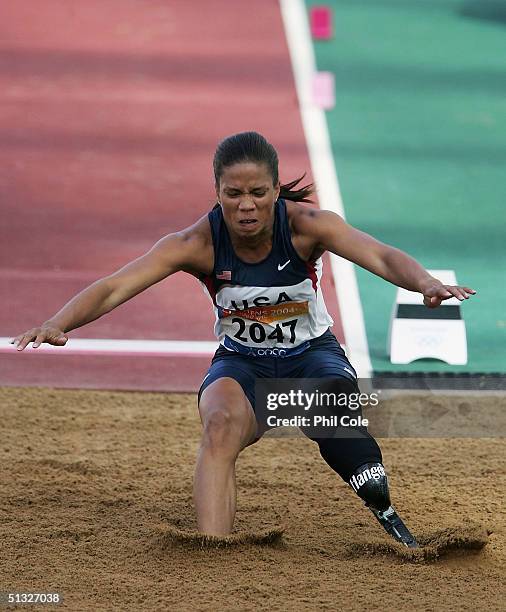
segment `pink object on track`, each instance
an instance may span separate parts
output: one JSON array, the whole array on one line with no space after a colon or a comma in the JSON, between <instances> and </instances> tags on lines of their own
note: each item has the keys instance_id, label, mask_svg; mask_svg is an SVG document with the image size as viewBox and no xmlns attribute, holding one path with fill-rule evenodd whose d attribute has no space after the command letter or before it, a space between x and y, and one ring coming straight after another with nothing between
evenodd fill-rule
<instances>
[{"instance_id":1,"label":"pink object on track","mask_svg":"<svg viewBox=\"0 0 506 612\"><path fill-rule=\"evenodd\" d=\"M310 21L311 33L314 39L325 40L332 38L333 34L333 18L332 9L327 6L316 6L311 8L310 13Z\"/></svg>"},{"instance_id":2,"label":"pink object on track","mask_svg":"<svg viewBox=\"0 0 506 612\"><path fill-rule=\"evenodd\" d=\"M334 108L335 104L335 78L332 72L319 71L313 75L312 86L312 94L313 102L320 108L327 110Z\"/></svg>"}]
</instances>

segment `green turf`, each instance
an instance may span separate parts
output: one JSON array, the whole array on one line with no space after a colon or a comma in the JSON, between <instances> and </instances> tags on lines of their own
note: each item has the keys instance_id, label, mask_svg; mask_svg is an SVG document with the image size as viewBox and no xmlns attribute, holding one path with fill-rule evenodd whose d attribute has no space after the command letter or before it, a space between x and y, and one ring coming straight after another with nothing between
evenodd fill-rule
<instances>
[{"instance_id":1,"label":"green turf","mask_svg":"<svg viewBox=\"0 0 506 612\"><path fill-rule=\"evenodd\" d=\"M314 43L319 70L330 70L336 74L336 108L326 114L348 222L413 255L427 268L455 269L459 283L476 288L478 295L463 305L468 336L469 360L467 367L450 366L434 360L417 361L407 366L392 366L386 354L387 327L396 288L359 268L358 277L372 362L375 370L473 371L506 372L506 85L506 2L441 0L336 0L332 2L307 2L307 6L326 4L334 7L335 39Z\"/></svg>"}]
</instances>

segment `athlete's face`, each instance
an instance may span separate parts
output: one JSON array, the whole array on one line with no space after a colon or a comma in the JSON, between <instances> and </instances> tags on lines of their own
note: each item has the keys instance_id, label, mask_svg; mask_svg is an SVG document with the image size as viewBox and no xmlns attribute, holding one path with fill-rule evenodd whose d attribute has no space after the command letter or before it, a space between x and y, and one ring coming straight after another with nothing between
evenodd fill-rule
<instances>
[{"instance_id":1,"label":"athlete's face","mask_svg":"<svg viewBox=\"0 0 506 612\"><path fill-rule=\"evenodd\" d=\"M224 168L219 184L215 187L218 199L221 204L224 218L228 228L234 233L242 237L250 237L257 236L270 231L273 225L274 213L274 205L279 195L279 184L273 184L272 176L267 165L250 162L242 162Z\"/></svg>"}]
</instances>

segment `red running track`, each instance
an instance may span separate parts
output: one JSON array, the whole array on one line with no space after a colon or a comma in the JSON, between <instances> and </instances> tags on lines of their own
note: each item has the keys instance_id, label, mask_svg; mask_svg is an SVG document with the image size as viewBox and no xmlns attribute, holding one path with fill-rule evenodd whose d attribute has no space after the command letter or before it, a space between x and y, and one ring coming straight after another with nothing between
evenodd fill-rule
<instances>
[{"instance_id":1,"label":"red running track","mask_svg":"<svg viewBox=\"0 0 506 612\"><path fill-rule=\"evenodd\" d=\"M223 0L168 3L164 0L86 0L47 0L0 3L0 336L12 336L48 318L77 291L146 251L160 236L191 224L213 205L212 157L217 142L233 132L256 129L267 137L279 150L281 179L286 181L310 170L291 69L278 3L273 0ZM0 353L0 385L31 385L92 388L192 391L198 387L210 359L201 357L76 356L37 354L31 348L22 353ZM196 280L180 272L99 320L70 334L76 338L212 340L213 311ZM328 260L324 291L339 340L343 338Z\"/></svg>"}]
</instances>

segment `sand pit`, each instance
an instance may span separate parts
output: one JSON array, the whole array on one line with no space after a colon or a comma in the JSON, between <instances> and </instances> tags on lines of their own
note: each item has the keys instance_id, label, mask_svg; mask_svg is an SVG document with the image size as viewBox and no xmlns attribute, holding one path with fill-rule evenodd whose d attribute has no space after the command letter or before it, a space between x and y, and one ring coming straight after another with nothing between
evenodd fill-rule
<instances>
[{"instance_id":1,"label":"sand pit","mask_svg":"<svg viewBox=\"0 0 506 612\"><path fill-rule=\"evenodd\" d=\"M415 549L408 548L394 541L374 542L351 545L350 550L352 555L359 556L365 554L394 555L405 561L418 562L432 562L451 555L460 556L481 551L488 542L491 532L480 525L469 525L450 527L427 534L418 535L419 548Z\"/></svg>"},{"instance_id":2,"label":"sand pit","mask_svg":"<svg viewBox=\"0 0 506 612\"><path fill-rule=\"evenodd\" d=\"M193 531L184 531L169 526L160 528L160 536L156 542L164 549L179 545L183 548L212 549L221 548L228 548L243 545L273 545L281 543L284 529L280 528L275 528L258 533L251 532L235 533L225 537L211 536Z\"/></svg>"},{"instance_id":3,"label":"sand pit","mask_svg":"<svg viewBox=\"0 0 506 612\"><path fill-rule=\"evenodd\" d=\"M0 582L3 591L61 592L64 598L63 610L365 610L371 607L388 610L499 610L506 599L504 576L506 561L504 495L504 440L499 438L380 439L390 478L393 502L423 547L410 551L392 541L347 485L340 481L321 460L315 444L304 438L268 438L246 450L238 464L238 511L235 532L228 538L209 539L197 534L191 496L191 485L200 429L194 395L122 393L1 388L2 477ZM451 409L459 399L441 398ZM480 397L465 399L479 407ZM506 409L504 397L495 400Z\"/></svg>"}]
</instances>

